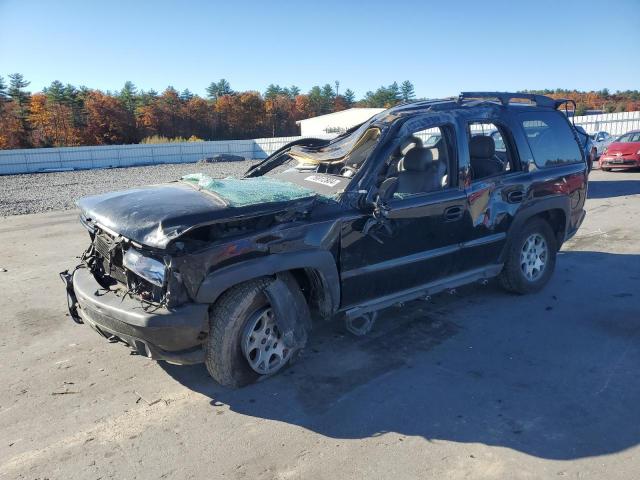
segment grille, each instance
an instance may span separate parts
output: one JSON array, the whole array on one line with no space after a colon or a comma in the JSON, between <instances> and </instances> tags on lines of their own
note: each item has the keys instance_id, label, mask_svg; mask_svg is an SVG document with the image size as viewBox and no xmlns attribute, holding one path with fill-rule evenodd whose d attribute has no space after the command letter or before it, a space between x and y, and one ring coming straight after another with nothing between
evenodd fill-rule
<instances>
[{"instance_id":1,"label":"grille","mask_svg":"<svg viewBox=\"0 0 640 480\"><path fill-rule=\"evenodd\" d=\"M123 267L122 250L115 243L112 238L104 234L97 234L94 239L94 246L97 253L101 257L105 274L117 281L126 284L127 282L127 277L126 272Z\"/></svg>"},{"instance_id":2,"label":"grille","mask_svg":"<svg viewBox=\"0 0 640 480\"><path fill-rule=\"evenodd\" d=\"M96 235L94 242L94 246L96 250L103 259L108 260L110 259L110 243L101 235Z\"/></svg>"}]
</instances>

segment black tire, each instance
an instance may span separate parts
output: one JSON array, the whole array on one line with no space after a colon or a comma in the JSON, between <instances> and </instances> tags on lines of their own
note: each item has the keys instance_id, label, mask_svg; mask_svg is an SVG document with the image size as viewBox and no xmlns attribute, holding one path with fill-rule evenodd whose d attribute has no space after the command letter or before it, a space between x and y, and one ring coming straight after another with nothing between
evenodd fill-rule
<instances>
[{"instance_id":1,"label":"black tire","mask_svg":"<svg viewBox=\"0 0 640 480\"><path fill-rule=\"evenodd\" d=\"M604 167L600 169L605 172L610 172L611 170L611 168L604 168Z\"/></svg>"},{"instance_id":2,"label":"black tire","mask_svg":"<svg viewBox=\"0 0 640 480\"><path fill-rule=\"evenodd\" d=\"M205 346L205 365L212 378L224 387L235 388L247 385L256 381L263 376L252 369L243 353L241 343L246 324L256 311L270 304L264 290L271 283L272 278L263 277L245 282L229 289L220 297L213 307L210 316L210 330L207 342ZM296 285L297 292L291 292L295 295L302 295ZM291 361L292 354L287 361Z\"/></svg>"},{"instance_id":3,"label":"black tire","mask_svg":"<svg viewBox=\"0 0 640 480\"><path fill-rule=\"evenodd\" d=\"M554 271L557 251L557 241L553 231L548 223L543 218L534 218L526 223L510 240L505 264L499 278L502 287L508 291L520 294L534 293L542 289L549 280ZM527 278L521 263L521 253L527 240L536 234L540 235L546 243L547 249L545 264L537 278L533 279Z\"/></svg>"}]
</instances>

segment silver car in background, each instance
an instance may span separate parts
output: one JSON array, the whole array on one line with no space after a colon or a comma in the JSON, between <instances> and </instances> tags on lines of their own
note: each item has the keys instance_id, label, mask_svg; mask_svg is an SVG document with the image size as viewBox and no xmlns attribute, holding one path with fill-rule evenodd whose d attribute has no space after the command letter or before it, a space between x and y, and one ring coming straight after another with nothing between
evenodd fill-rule
<instances>
[{"instance_id":1,"label":"silver car in background","mask_svg":"<svg viewBox=\"0 0 640 480\"><path fill-rule=\"evenodd\" d=\"M598 159L604 152L606 148L609 144L613 142L614 139L615 138L605 131L599 131L591 135L593 145L596 149L596 159Z\"/></svg>"}]
</instances>

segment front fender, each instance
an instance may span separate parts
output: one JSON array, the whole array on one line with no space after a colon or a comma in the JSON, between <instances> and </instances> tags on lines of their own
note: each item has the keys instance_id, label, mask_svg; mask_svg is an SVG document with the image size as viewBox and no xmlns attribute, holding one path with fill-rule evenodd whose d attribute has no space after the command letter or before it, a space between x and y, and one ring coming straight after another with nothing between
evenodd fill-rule
<instances>
[{"instance_id":1,"label":"front fender","mask_svg":"<svg viewBox=\"0 0 640 480\"><path fill-rule=\"evenodd\" d=\"M280 272L303 268L311 268L317 271L321 277L323 285L327 290L332 306L331 310L335 312L340 304L340 282L335 259L329 251L323 250L273 254L263 257L243 261L214 271L205 278L199 288L195 299L196 303L214 303L222 293L229 288L242 282L263 276L274 275Z\"/></svg>"}]
</instances>

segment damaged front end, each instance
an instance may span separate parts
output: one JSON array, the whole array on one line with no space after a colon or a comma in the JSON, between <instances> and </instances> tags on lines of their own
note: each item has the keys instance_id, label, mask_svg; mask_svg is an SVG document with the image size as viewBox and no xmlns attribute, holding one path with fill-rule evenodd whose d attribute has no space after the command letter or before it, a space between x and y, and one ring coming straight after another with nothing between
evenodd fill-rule
<instances>
[{"instance_id":1,"label":"damaged front end","mask_svg":"<svg viewBox=\"0 0 640 480\"><path fill-rule=\"evenodd\" d=\"M106 232L97 226L90 232L92 243L81 257L81 262L72 272L66 271L59 274L65 283L70 317L77 323L85 323L111 342L120 341L130 346L135 352L153 359L182 364L202 362L203 357L201 344L208 334L208 306L189 302L179 275L169 273L162 256L153 253L126 239Z\"/></svg>"},{"instance_id":2,"label":"damaged front end","mask_svg":"<svg viewBox=\"0 0 640 480\"><path fill-rule=\"evenodd\" d=\"M70 316L77 323L86 323L110 341L121 341L146 357L182 364L203 362L203 345L209 333L209 302L198 301L197 294L202 283L212 271L240 259L253 258L269 254L269 243L283 239L278 229L284 224L294 222L311 209L315 199L315 193L293 186L272 195L274 201L265 203L254 186L245 186L257 196L252 199L238 194L239 186L222 195L207 190L215 182L203 176L191 176L183 182L89 197L80 200L81 221L88 231L92 242L74 270L60 273L65 286ZM286 330L290 336L287 343L301 345L307 339L289 318ZM269 188L268 181L243 180L254 185L260 184L262 193ZM278 288L279 282L275 278L273 288Z\"/></svg>"}]
</instances>

